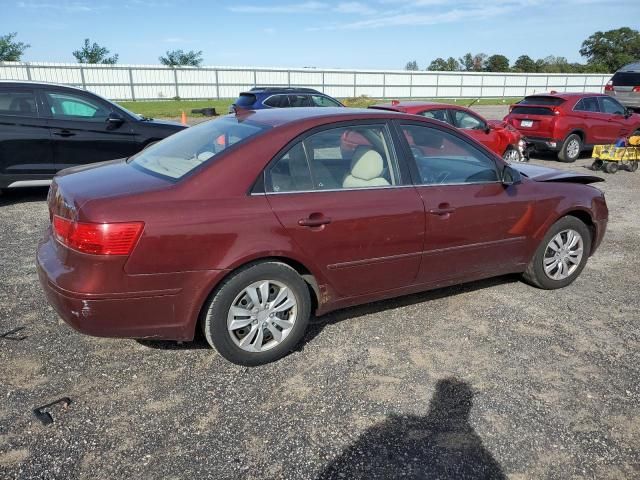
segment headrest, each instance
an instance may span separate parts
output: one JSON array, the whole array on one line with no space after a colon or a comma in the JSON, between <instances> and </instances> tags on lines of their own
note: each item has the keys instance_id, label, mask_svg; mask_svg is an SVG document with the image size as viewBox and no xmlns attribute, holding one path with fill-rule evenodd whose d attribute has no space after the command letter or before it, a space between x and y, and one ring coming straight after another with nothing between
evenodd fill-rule
<instances>
[{"instance_id":1,"label":"headrest","mask_svg":"<svg viewBox=\"0 0 640 480\"><path fill-rule=\"evenodd\" d=\"M364 180L370 180L376 178L381 177L384 169L384 163L381 155L377 152L369 147L361 146L356 149L352 159L351 174L354 177Z\"/></svg>"}]
</instances>

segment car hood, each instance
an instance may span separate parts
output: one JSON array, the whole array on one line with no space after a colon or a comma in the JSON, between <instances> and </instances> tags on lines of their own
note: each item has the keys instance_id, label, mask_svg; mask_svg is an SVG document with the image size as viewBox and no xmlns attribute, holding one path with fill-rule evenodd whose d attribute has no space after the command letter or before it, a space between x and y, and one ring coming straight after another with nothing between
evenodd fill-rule
<instances>
[{"instance_id":1,"label":"car hood","mask_svg":"<svg viewBox=\"0 0 640 480\"><path fill-rule=\"evenodd\" d=\"M565 182L587 184L605 181L603 178L593 175L555 169L536 165L516 163L509 164L523 175L533 180L543 182Z\"/></svg>"},{"instance_id":2,"label":"car hood","mask_svg":"<svg viewBox=\"0 0 640 480\"><path fill-rule=\"evenodd\" d=\"M148 119L146 120L141 120L144 124L151 125L156 125L165 127L169 126L170 127L179 127L175 129L177 130L187 128L187 126L181 124L181 123L173 121L168 120Z\"/></svg>"}]
</instances>

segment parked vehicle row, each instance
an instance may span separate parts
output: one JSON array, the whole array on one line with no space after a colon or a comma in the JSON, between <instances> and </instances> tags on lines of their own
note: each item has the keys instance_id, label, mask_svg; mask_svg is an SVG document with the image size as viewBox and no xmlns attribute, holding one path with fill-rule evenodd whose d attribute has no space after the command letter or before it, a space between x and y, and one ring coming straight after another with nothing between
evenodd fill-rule
<instances>
[{"instance_id":1,"label":"parked vehicle row","mask_svg":"<svg viewBox=\"0 0 640 480\"><path fill-rule=\"evenodd\" d=\"M68 169L56 176L49 191L50 225L37 250L38 275L49 302L66 322L83 333L100 336L191 340L200 327L209 343L230 361L245 365L259 365L285 356L302 339L311 314L320 315L339 308L508 273L521 273L525 280L543 289L562 288L575 280L604 237L608 213L603 193L589 184L602 178L519 163L510 164L463 132L439 120L378 109L313 108L245 110L181 131L129 158Z\"/></svg>"},{"instance_id":2,"label":"parked vehicle row","mask_svg":"<svg viewBox=\"0 0 640 480\"><path fill-rule=\"evenodd\" d=\"M118 105L88 91L70 87L32 82L12 82L0 81L0 188L41 185L48 185L55 172L68 167L117 158L129 157L151 143L157 141L185 128L178 123L145 118L130 112Z\"/></svg>"},{"instance_id":3,"label":"parked vehicle row","mask_svg":"<svg viewBox=\"0 0 640 480\"><path fill-rule=\"evenodd\" d=\"M522 133L528 143L538 150L557 152L558 159L563 162L573 162L579 158L581 152L592 149L595 144L610 144L623 137L640 134L640 115L635 114L609 95L591 93L562 93L552 92L547 94L539 94L528 96L511 107L509 113L503 120Z\"/></svg>"}]
</instances>

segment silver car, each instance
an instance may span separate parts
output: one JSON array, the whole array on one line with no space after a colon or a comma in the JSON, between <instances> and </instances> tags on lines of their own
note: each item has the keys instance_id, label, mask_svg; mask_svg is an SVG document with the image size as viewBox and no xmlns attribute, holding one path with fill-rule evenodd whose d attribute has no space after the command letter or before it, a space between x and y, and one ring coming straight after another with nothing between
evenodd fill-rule
<instances>
[{"instance_id":1,"label":"silver car","mask_svg":"<svg viewBox=\"0 0 640 480\"><path fill-rule=\"evenodd\" d=\"M616 72L611 79L605 86L605 93L615 98L625 106L634 109L640 109L640 61L626 65Z\"/></svg>"}]
</instances>

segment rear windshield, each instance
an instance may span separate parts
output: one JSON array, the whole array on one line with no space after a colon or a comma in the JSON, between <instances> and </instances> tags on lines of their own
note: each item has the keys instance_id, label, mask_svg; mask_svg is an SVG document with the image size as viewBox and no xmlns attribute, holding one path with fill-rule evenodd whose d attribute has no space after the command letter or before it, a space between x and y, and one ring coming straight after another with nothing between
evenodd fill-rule
<instances>
[{"instance_id":1,"label":"rear windshield","mask_svg":"<svg viewBox=\"0 0 640 480\"><path fill-rule=\"evenodd\" d=\"M512 114L529 115L553 115L553 111L551 109L542 107L535 107L515 106L511 112Z\"/></svg>"},{"instance_id":2,"label":"rear windshield","mask_svg":"<svg viewBox=\"0 0 640 480\"><path fill-rule=\"evenodd\" d=\"M236 106L243 107L248 107L252 106L255 102L257 97L253 94L247 93L241 93L239 97L234 103Z\"/></svg>"},{"instance_id":3,"label":"rear windshield","mask_svg":"<svg viewBox=\"0 0 640 480\"><path fill-rule=\"evenodd\" d=\"M241 120L236 116L225 116L181 131L145 149L131 159L133 164L149 172L173 179L179 179L197 167L211 160L226 149L248 139L269 128L246 120Z\"/></svg>"},{"instance_id":4,"label":"rear windshield","mask_svg":"<svg viewBox=\"0 0 640 480\"><path fill-rule=\"evenodd\" d=\"M611 80L614 86L640 86L640 72L618 72L614 74Z\"/></svg>"},{"instance_id":5,"label":"rear windshield","mask_svg":"<svg viewBox=\"0 0 640 480\"><path fill-rule=\"evenodd\" d=\"M549 96L529 96L517 103L520 105L543 105L556 106L560 105L566 101L561 98Z\"/></svg>"}]
</instances>

